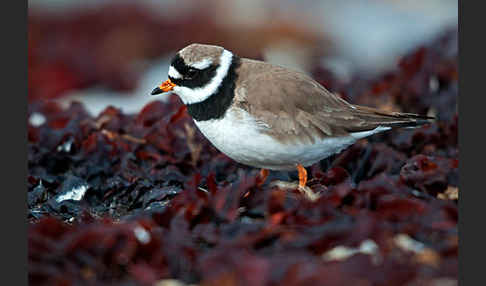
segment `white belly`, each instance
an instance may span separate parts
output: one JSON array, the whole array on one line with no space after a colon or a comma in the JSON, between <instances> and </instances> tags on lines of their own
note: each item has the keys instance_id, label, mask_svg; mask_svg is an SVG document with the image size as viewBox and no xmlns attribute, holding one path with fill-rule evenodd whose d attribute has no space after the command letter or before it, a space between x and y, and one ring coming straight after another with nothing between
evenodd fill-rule
<instances>
[{"instance_id":1,"label":"white belly","mask_svg":"<svg viewBox=\"0 0 486 286\"><path fill-rule=\"evenodd\" d=\"M259 128L265 128L255 122L246 112L239 110L236 112L230 108L223 119L195 122L199 129L216 148L234 160L240 163L255 167L276 170L294 170L297 164L301 164L307 166L311 165L331 155L339 152L359 139L381 131L383 129L356 133L350 136L335 138L328 138L320 140L313 144L302 144L294 145L281 143L266 134L259 132Z\"/></svg>"}]
</instances>

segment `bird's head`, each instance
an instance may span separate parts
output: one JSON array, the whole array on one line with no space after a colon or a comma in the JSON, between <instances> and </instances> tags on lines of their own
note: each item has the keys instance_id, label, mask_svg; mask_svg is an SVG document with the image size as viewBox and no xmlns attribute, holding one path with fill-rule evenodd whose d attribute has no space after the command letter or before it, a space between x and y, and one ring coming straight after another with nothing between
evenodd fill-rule
<instances>
[{"instance_id":1,"label":"bird's head","mask_svg":"<svg viewBox=\"0 0 486 286\"><path fill-rule=\"evenodd\" d=\"M177 54L172 58L168 74L168 79L153 90L151 94L154 95L172 91L178 95L185 104L192 104L202 102L217 91L228 72L233 60L233 53L219 46L200 44L192 44L175 53Z\"/></svg>"}]
</instances>

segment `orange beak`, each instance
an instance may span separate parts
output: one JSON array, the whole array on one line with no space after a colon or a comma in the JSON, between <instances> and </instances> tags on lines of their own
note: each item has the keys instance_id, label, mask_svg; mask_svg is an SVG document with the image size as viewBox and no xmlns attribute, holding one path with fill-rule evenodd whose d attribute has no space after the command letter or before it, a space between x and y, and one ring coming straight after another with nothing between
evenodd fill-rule
<instances>
[{"instance_id":1,"label":"orange beak","mask_svg":"<svg viewBox=\"0 0 486 286\"><path fill-rule=\"evenodd\" d=\"M170 79L167 79L167 80L157 87L151 92L151 95L156 95L162 93L168 92L173 90L173 89L176 85L173 83L172 83Z\"/></svg>"}]
</instances>

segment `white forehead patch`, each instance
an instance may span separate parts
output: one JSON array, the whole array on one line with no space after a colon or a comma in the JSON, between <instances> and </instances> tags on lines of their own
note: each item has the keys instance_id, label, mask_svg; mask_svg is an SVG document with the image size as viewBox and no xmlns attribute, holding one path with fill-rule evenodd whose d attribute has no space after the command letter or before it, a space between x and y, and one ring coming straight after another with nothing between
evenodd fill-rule
<instances>
[{"instance_id":1,"label":"white forehead patch","mask_svg":"<svg viewBox=\"0 0 486 286\"><path fill-rule=\"evenodd\" d=\"M204 59L198 62L191 64L190 66L197 69L201 69L201 70L206 68L210 66L212 63L211 59L207 58L204 58Z\"/></svg>"},{"instance_id":2,"label":"white forehead patch","mask_svg":"<svg viewBox=\"0 0 486 286\"><path fill-rule=\"evenodd\" d=\"M169 69L168 73L169 77L176 78L174 79L178 79L182 78L181 74L172 66L170 66Z\"/></svg>"},{"instance_id":3,"label":"white forehead patch","mask_svg":"<svg viewBox=\"0 0 486 286\"><path fill-rule=\"evenodd\" d=\"M190 104L199 102L203 101L217 91L223 80L227 74L232 62L233 55L229 50L224 50L220 57L220 64L216 71L214 76L209 83L202 87L196 88L190 88L182 86L175 86L173 90L180 97L184 104ZM169 73L170 76L170 70Z\"/></svg>"}]
</instances>

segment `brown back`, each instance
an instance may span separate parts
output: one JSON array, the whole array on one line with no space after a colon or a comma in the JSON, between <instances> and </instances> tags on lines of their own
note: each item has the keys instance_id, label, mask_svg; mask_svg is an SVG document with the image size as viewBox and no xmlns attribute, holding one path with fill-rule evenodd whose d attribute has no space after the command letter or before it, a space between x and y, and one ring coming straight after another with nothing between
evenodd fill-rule
<instances>
[{"instance_id":1,"label":"brown back","mask_svg":"<svg viewBox=\"0 0 486 286\"><path fill-rule=\"evenodd\" d=\"M247 111L259 121L267 126L263 131L282 142L289 143L301 142L306 143L312 143L318 138L323 138L331 136L344 136L350 133L355 132L372 130L379 126L412 126L423 123L419 120L427 118L412 114L386 112L371 108L351 105L336 95L330 92L310 77L302 73L263 62L246 59L242 59L242 63L238 71L239 76L236 90L235 105Z\"/></svg>"}]
</instances>

